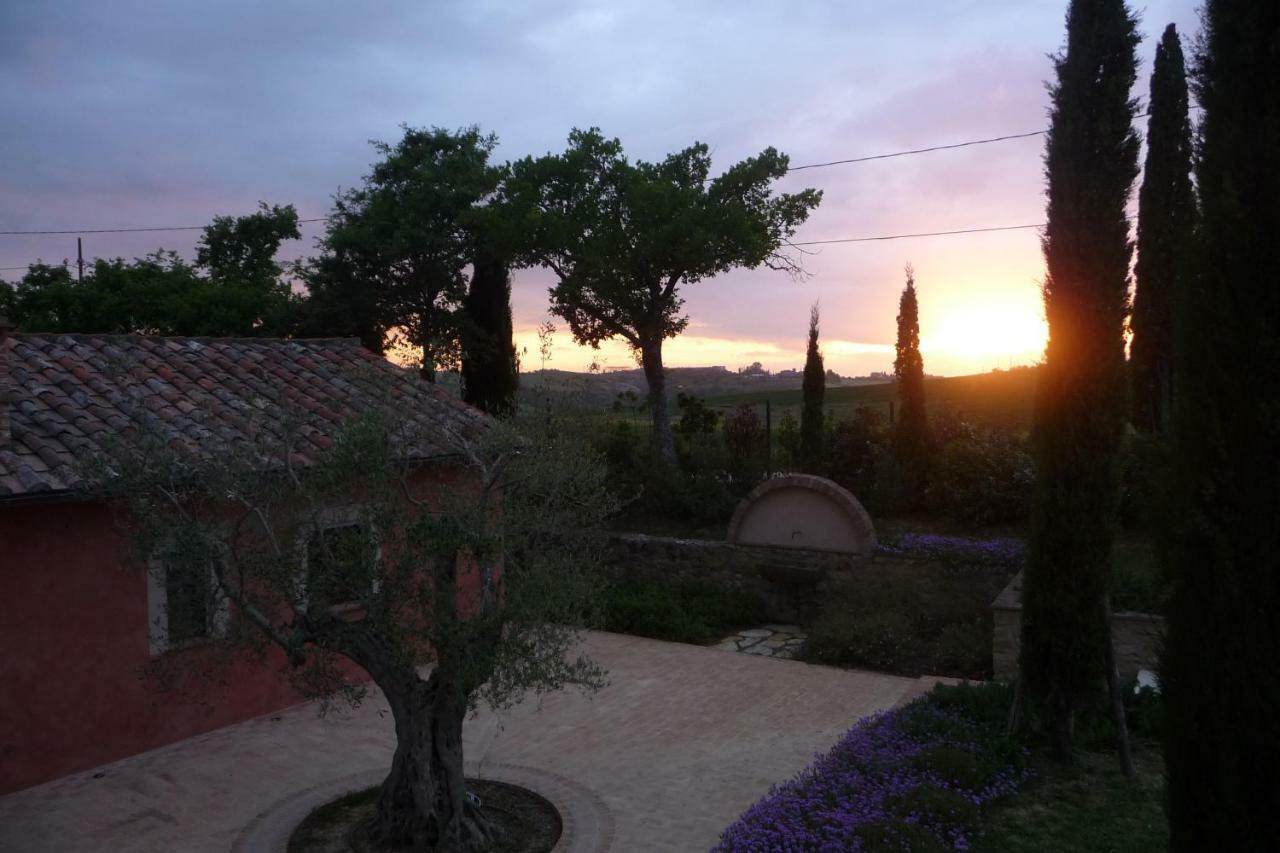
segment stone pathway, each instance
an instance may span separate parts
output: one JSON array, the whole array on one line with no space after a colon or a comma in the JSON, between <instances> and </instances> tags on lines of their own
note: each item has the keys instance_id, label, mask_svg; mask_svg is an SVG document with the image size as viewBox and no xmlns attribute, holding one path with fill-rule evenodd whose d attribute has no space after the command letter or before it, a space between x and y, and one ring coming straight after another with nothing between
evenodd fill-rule
<instances>
[{"instance_id":1,"label":"stone pathway","mask_svg":"<svg viewBox=\"0 0 1280 853\"><path fill-rule=\"evenodd\" d=\"M599 833L611 851L697 851L712 848L721 831L774 784L793 776L862 717L890 707L919 687L915 679L772 660L762 655L727 654L710 648L593 632L585 637L585 652L609 670L610 685L591 697L568 691L530 700L503 714L482 711L465 723L464 738L467 760L481 775L504 768L524 768L536 791L538 774L558 776L566 790L584 792L606 811ZM311 789L355 777L376 778L389 764L394 745L392 719L376 690L359 708L320 718L312 706L298 706L0 798L0 852L227 853L263 814Z\"/></svg>"},{"instance_id":2,"label":"stone pathway","mask_svg":"<svg viewBox=\"0 0 1280 853\"><path fill-rule=\"evenodd\" d=\"M751 655L793 660L808 637L799 626L780 624L768 624L760 627L747 629L728 637L713 647L717 649L738 652Z\"/></svg>"}]
</instances>

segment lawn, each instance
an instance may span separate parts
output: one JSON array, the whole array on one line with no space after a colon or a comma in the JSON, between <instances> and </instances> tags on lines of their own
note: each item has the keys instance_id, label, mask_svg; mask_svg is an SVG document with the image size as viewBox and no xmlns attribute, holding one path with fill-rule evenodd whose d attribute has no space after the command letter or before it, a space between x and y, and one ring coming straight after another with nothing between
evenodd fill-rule
<instances>
[{"instance_id":1,"label":"lawn","mask_svg":"<svg viewBox=\"0 0 1280 853\"><path fill-rule=\"evenodd\" d=\"M1064 768L1039 755L1032 761L1037 780L1016 796L993 807L986 818L982 834L973 849L978 853L1040 853L1045 850L1060 853L1155 853L1168 849L1168 824L1162 809L1163 764L1157 743L1150 741L1137 742L1134 756L1139 775L1134 781L1123 778L1114 755L1097 752L1081 752L1072 768Z\"/></svg>"}]
</instances>

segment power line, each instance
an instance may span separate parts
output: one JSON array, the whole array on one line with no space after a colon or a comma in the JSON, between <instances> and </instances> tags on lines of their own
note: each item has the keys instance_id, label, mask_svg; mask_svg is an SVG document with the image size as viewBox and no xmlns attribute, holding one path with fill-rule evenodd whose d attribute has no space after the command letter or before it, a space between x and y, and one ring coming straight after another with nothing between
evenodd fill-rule
<instances>
[{"instance_id":1,"label":"power line","mask_svg":"<svg viewBox=\"0 0 1280 853\"><path fill-rule=\"evenodd\" d=\"M900 151L789 167L788 172L839 165L859 163L954 149L1039 136L1047 133L1047 128L1036 131L988 138Z\"/></svg>"},{"instance_id":2,"label":"power line","mask_svg":"<svg viewBox=\"0 0 1280 853\"><path fill-rule=\"evenodd\" d=\"M913 238L995 232L1041 228L1045 227L1045 223L1035 223L1004 226L970 228L930 232L921 232L859 237L809 241L800 241L789 243L794 246L802 246L847 243L885 241Z\"/></svg>"},{"instance_id":3,"label":"power line","mask_svg":"<svg viewBox=\"0 0 1280 853\"><path fill-rule=\"evenodd\" d=\"M168 226L121 228L106 228L59 230L14 230L0 231L0 236L39 235L73 235L115 233L131 233L204 230L209 225L195 226ZM329 217L298 219L298 224L327 221Z\"/></svg>"}]
</instances>

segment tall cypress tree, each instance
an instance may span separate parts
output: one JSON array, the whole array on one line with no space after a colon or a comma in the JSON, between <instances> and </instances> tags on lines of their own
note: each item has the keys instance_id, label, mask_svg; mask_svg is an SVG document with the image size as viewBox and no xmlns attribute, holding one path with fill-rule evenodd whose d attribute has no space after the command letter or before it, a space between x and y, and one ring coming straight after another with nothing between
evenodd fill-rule
<instances>
[{"instance_id":1,"label":"tall cypress tree","mask_svg":"<svg viewBox=\"0 0 1280 853\"><path fill-rule=\"evenodd\" d=\"M1150 91L1147 151L1143 180L1140 190L1134 301L1130 324L1133 334L1130 350L1134 424L1145 430L1164 433L1167 427L1173 390L1172 355L1172 301L1191 275L1196 209L1191 177L1192 148L1187 85L1182 48L1175 26L1169 23L1156 49Z\"/></svg>"},{"instance_id":2,"label":"tall cypress tree","mask_svg":"<svg viewBox=\"0 0 1280 853\"><path fill-rule=\"evenodd\" d=\"M1074 714L1102 680L1110 647L1107 595L1119 492L1119 454L1126 407L1123 325L1128 306L1129 265L1132 251L1125 208L1137 170L1138 140L1132 125L1136 106L1129 96L1136 77L1136 22L1123 0L1072 0L1068 9L1066 48L1054 58L1056 81L1051 87L1051 121L1046 143L1047 223L1042 245L1047 267L1043 290L1049 337L1036 395L1033 436L1037 473L1024 585L1020 673L1023 698L1047 708L1054 722L1054 753L1060 761L1071 761Z\"/></svg>"},{"instance_id":3,"label":"tall cypress tree","mask_svg":"<svg viewBox=\"0 0 1280 853\"><path fill-rule=\"evenodd\" d=\"M510 299L511 285L508 265L498 253L482 245L476 252L471 281L463 305L466 322L462 324L462 392L464 400L491 414L505 415L514 412L519 378L517 357L514 344Z\"/></svg>"},{"instance_id":4,"label":"tall cypress tree","mask_svg":"<svg viewBox=\"0 0 1280 853\"><path fill-rule=\"evenodd\" d=\"M920 341L917 292L915 288L913 268L908 264L905 269L906 285L900 298L894 368L900 405L898 418L895 422L893 440L896 456L907 472L917 493L923 485L926 474L930 447L929 427L925 407L924 372Z\"/></svg>"},{"instance_id":5,"label":"tall cypress tree","mask_svg":"<svg viewBox=\"0 0 1280 853\"><path fill-rule=\"evenodd\" d=\"M816 302L811 309L806 356L802 384L802 403L800 433L800 453L802 465L806 472L815 473L821 471L822 455L825 384L825 374L822 355L819 346L819 308Z\"/></svg>"},{"instance_id":6,"label":"tall cypress tree","mask_svg":"<svg viewBox=\"0 0 1280 853\"><path fill-rule=\"evenodd\" d=\"M1176 523L1167 526L1167 565L1173 585L1161 675L1165 698L1167 791L1173 851L1270 850L1280 836L1280 716L1280 417L1280 5L1274 0L1207 0L1194 77L1195 93L1202 111L1195 176L1201 204L1196 278L1175 300L1175 375L1174 430Z\"/></svg>"}]
</instances>

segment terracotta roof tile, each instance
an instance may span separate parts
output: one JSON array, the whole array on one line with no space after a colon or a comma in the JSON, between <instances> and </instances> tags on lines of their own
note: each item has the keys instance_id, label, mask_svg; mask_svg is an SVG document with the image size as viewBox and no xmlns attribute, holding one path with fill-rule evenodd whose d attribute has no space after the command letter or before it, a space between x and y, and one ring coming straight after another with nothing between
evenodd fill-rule
<instances>
[{"instance_id":1,"label":"terracotta roof tile","mask_svg":"<svg viewBox=\"0 0 1280 853\"><path fill-rule=\"evenodd\" d=\"M143 336L11 334L6 342L9 348L11 438L0 447L0 497L10 499L75 490L77 453L106 451L113 442L159 428L171 442L196 448L214 442L248 442L255 436L281 437L284 413L302 420L293 458L307 461L332 445L332 433L350 416L381 409L401 419L409 412L415 438L406 455L419 458L447 456L453 451L449 434L477 435L490 421L481 413L360 346L354 339L285 340L267 339L152 338Z\"/></svg>"}]
</instances>

